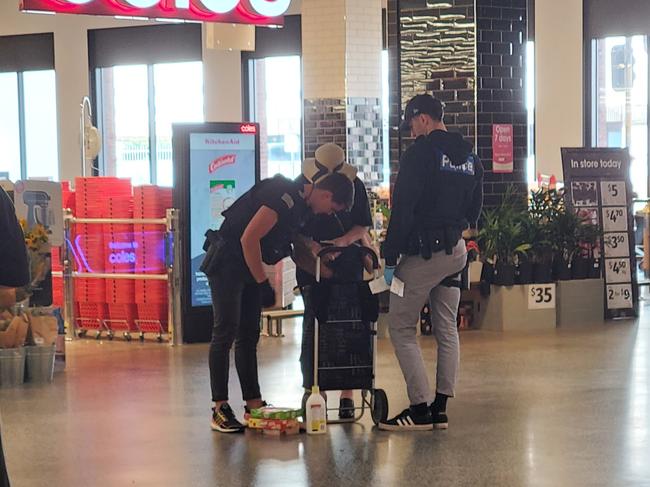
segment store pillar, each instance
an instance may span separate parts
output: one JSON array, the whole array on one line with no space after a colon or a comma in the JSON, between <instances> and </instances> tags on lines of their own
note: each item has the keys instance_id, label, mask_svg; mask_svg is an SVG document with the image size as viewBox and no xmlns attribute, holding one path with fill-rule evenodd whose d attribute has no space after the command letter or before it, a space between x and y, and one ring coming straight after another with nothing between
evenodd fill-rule
<instances>
[{"instance_id":1,"label":"store pillar","mask_svg":"<svg viewBox=\"0 0 650 487\"><path fill-rule=\"evenodd\" d=\"M382 80L381 58L382 46L382 25L381 0L303 0L302 9L304 122L304 158L313 157L316 149L324 143L333 142L346 149L348 162L357 168L359 176L369 188L383 183L382 156L382 116L381 112Z\"/></svg>"}]
</instances>

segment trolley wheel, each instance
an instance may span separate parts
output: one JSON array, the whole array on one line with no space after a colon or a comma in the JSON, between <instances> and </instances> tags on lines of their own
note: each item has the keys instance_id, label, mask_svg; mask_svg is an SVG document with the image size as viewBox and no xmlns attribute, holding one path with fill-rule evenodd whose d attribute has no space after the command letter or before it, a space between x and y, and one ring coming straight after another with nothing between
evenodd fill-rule
<instances>
[{"instance_id":1,"label":"trolley wheel","mask_svg":"<svg viewBox=\"0 0 650 487\"><path fill-rule=\"evenodd\" d=\"M87 330L78 330L77 335L80 338L82 338L86 336L87 334Z\"/></svg>"},{"instance_id":2,"label":"trolley wheel","mask_svg":"<svg viewBox=\"0 0 650 487\"><path fill-rule=\"evenodd\" d=\"M96 340L100 340L102 335L101 331L98 331L96 334L95 338Z\"/></svg>"},{"instance_id":3,"label":"trolley wheel","mask_svg":"<svg viewBox=\"0 0 650 487\"><path fill-rule=\"evenodd\" d=\"M144 333L141 332L139 336L139 340L144 343L145 337Z\"/></svg>"},{"instance_id":4,"label":"trolley wheel","mask_svg":"<svg viewBox=\"0 0 650 487\"><path fill-rule=\"evenodd\" d=\"M371 392L371 413L372 419L375 424L376 425L383 421L387 420L388 416L388 401L386 393L383 389L376 389Z\"/></svg>"},{"instance_id":5,"label":"trolley wheel","mask_svg":"<svg viewBox=\"0 0 650 487\"><path fill-rule=\"evenodd\" d=\"M124 335L125 340L129 342L132 341L132 337L129 333L125 332Z\"/></svg>"},{"instance_id":6,"label":"trolley wheel","mask_svg":"<svg viewBox=\"0 0 650 487\"><path fill-rule=\"evenodd\" d=\"M157 337L157 341L160 343L164 342L163 341L163 337L162 335L158 335Z\"/></svg>"},{"instance_id":7,"label":"trolley wheel","mask_svg":"<svg viewBox=\"0 0 650 487\"><path fill-rule=\"evenodd\" d=\"M114 334L113 333L109 333L107 336L107 337L111 342L114 338Z\"/></svg>"}]
</instances>

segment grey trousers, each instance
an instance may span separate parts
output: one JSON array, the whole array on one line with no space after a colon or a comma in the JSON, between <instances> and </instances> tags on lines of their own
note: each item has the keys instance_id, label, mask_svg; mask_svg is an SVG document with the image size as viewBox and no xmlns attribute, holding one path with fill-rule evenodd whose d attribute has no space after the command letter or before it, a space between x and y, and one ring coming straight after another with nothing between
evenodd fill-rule
<instances>
[{"instance_id":1,"label":"grey trousers","mask_svg":"<svg viewBox=\"0 0 650 487\"><path fill-rule=\"evenodd\" d=\"M462 238L453 250L452 255L447 255L444 251L435 253L428 261L419 256L403 256L396 269L395 276L404 282L404 296L400 297L394 293L390 293L389 324L390 337L406 383L410 405L433 402L435 395L430 388L426 369L416 335L420 310L429 298L431 313L431 322L438 346L437 363L436 392L454 397L459 365L459 342L456 322L460 296L460 289L440 286L440 282L445 278L462 270L467 262L465 243Z\"/></svg>"}]
</instances>

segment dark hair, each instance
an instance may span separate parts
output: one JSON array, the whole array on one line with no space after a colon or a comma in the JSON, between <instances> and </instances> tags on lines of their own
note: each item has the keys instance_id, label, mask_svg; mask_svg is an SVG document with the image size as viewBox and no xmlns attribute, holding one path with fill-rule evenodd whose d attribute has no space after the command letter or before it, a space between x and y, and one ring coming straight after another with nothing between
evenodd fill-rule
<instances>
[{"instance_id":1,"label":"dark hair","mask_svg":"<svg viewBox=\"0 0 650 487\"><path fill-rule=\"evenodd\" d=\"M346 176L339 173L332 173L319 180L314 186L315 188L332 193L332 199L335 203L344 205L348 210L352 207L354 199L354 183Z\"/></svg>"}]
</instances>

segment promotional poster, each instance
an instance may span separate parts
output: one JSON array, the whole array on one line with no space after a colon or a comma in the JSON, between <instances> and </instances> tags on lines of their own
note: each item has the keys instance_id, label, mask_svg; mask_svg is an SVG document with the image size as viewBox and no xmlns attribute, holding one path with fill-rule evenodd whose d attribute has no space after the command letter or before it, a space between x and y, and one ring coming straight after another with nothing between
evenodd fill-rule
<instances>
[{"instance_id":1,"label":"promotional poster","mask_svg":"<svg viewBox=\"0 0 650 487\"><path fill-rule=\"evenodd\" d=\"M203 248L205 233L208 229L218 230L224 220L222 213L255 184L255 135L236 133L199 133L190 135L190 199L191 233L190 243L192 279L191 284L192 306L208 306L212 303L207 278L199 269L205 254Z\"/></svg>"}]
</instances>

